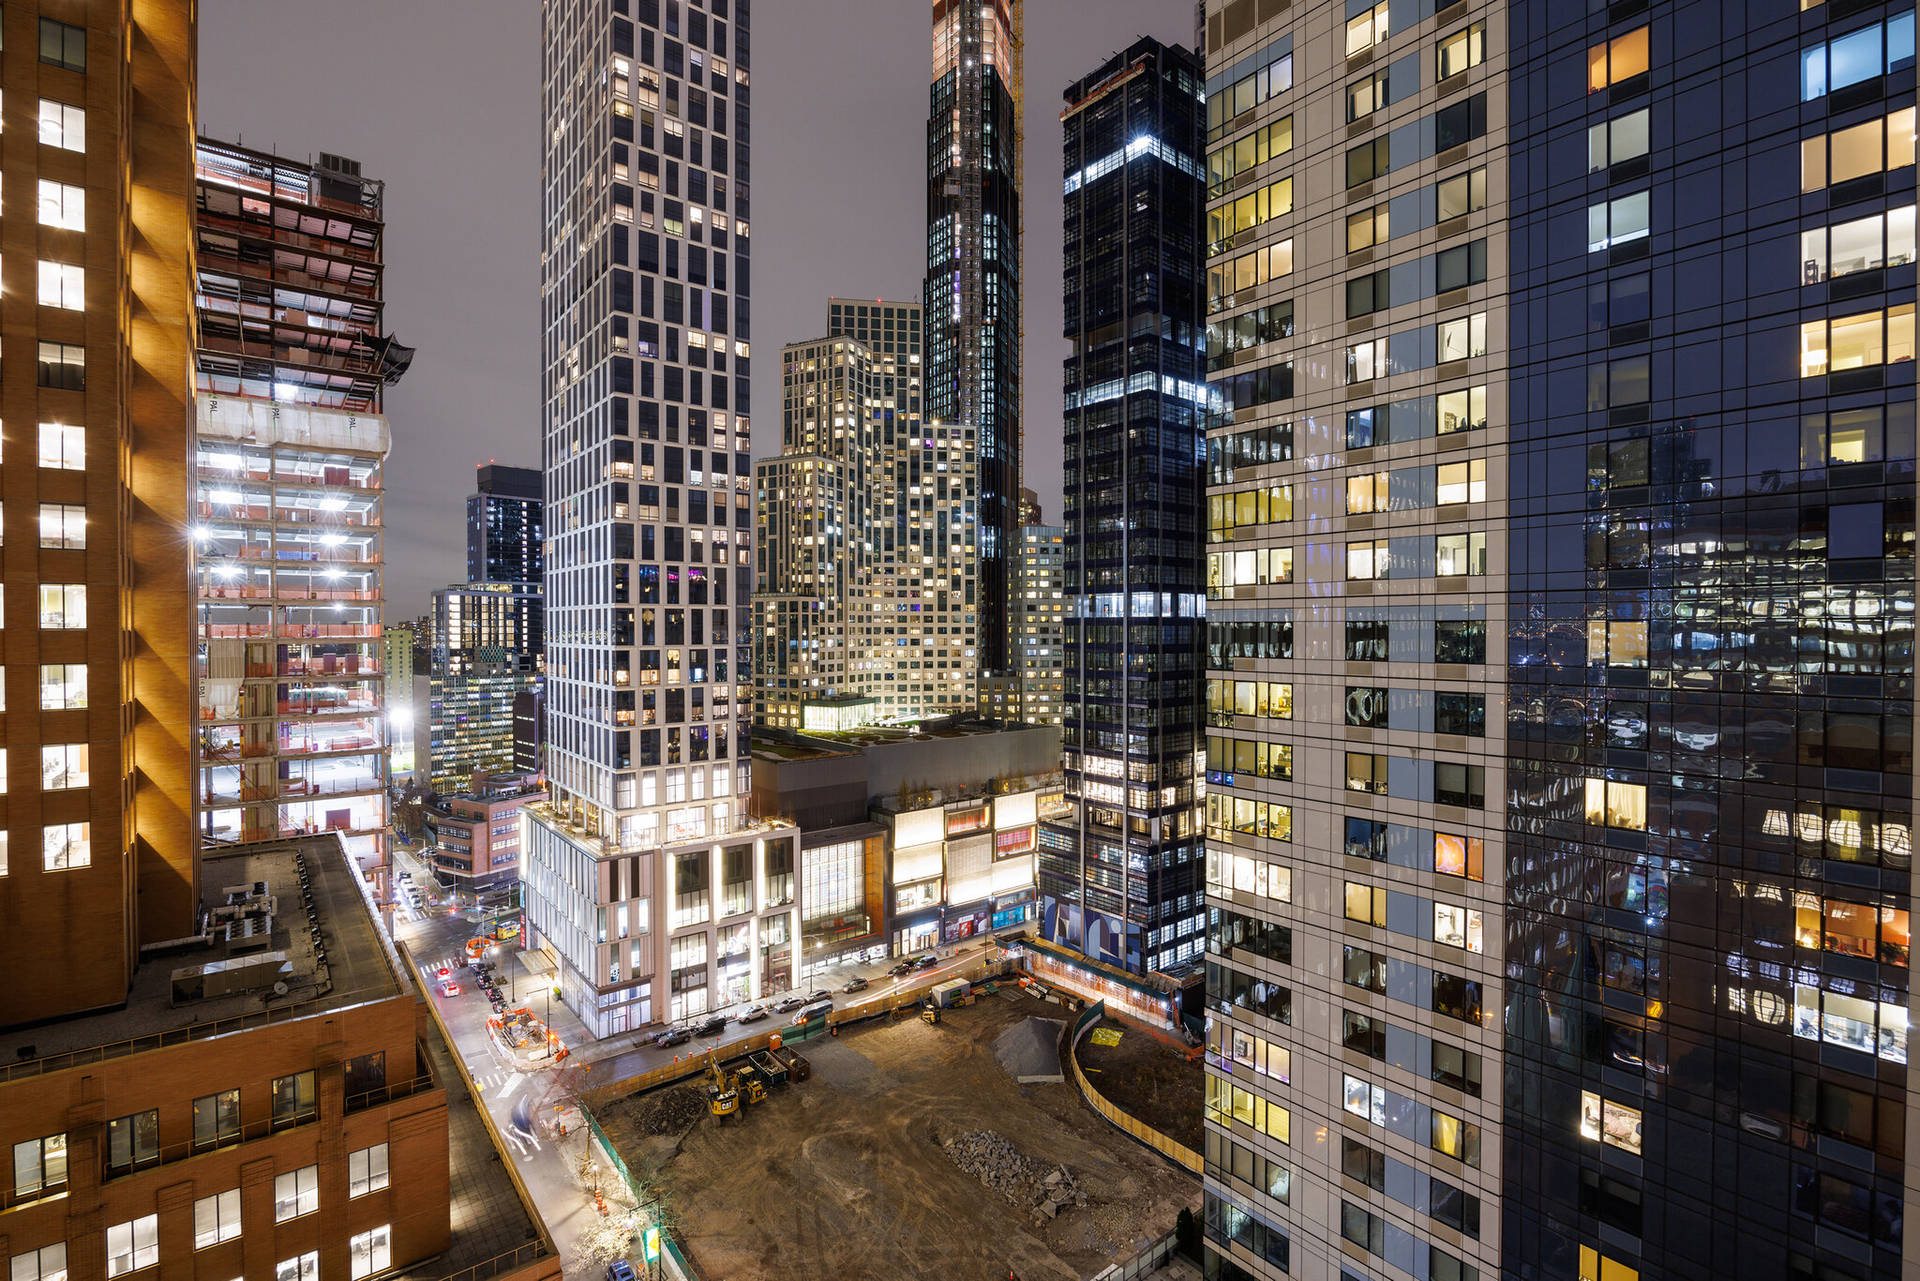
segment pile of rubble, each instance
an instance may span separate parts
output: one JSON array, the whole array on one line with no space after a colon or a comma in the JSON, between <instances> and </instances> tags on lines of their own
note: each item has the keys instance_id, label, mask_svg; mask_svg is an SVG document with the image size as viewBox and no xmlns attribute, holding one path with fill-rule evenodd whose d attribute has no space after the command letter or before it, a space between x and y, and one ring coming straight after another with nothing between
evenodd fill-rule
<instances>
[{"instance_id":1,"label":"pile of rubble","mask_svg":"<svg viewBox=\"0 0 1920 1281\"><path fill-rule=\"evenodd\" d=\"M1068 1205L1086 1207L1088 1200L1064 1165L1047 1168L1038 1166L1015 1148L1010 1141L994 1132L982 1130L949 1136L939 1141L942 1149L960 1170L978 1179L1010 1203L1034 1210L1037 1217L1052 1218Z\"/></svg>"}]
</instances>

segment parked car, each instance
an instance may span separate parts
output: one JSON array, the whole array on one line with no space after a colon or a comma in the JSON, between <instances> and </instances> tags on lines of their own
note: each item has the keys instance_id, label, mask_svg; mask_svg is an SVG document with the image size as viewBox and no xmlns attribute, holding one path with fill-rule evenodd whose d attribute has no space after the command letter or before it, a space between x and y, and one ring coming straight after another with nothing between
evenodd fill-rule
<instances>
[{"instance_id":1,"label":"parked car","mask_svg":"<svg viewBox=\"0 0 1920 1281\"><path fill-rule=\"evenodd\" d=\"M656 1046L662 1048L668 1048L686 1043L692 1039L691 1033L684 1027L670 1029L658 1035L655 1039Z\"/></svg>"},{"instance_id":2,"label":"parked car","mask_svg":"<svg viewBox=\"0 0 1920 1281\"><path fill-rule=\"evenodd\" d=\"M939 964L939 957L931 952L916 958L913 964L916 969L924 970L932 968Z\"/></svg>"},{"instance_id":3,"label":"parked car","mask_svg":"<svg viewBox=\"0 0 1920 1281\"><path fill-rule=\"evenodd\" d=\"M891 967L887 972L890 977L902 977L912 972L915 962L910 959L902 961Z\"/></svg>"},{"instance_id":4,"label":"parked car","mask_svg":"<svg viewBox=\"0 0 1920 1281\"><path fill-rule=\"evenodd\" d=\"M776 1012L784 1013L799 1008L807 1003L805 998L797 994L790 994L773 1003L771 1008Z\"/></svg>"},{"instance_id":5,"label":"parked car","mask_svg":"<svg viewBox=\"0 0 1920 1281\"><path fill-rule=\"evenodd\" d=\"M724 1015L712 1015L693 1028L693 1034L698 1037L703 1038L714 1036L724 1030L728 1020Z\"/></svg>"},{"instance_id":6,"label":"parked car","mask_svg":"<svg viewBox=\"0 0 1920 1281\"><path fill-rule=\"evenodd\" d=\"M738 1023L749 1023L767 1019L769 1012L767 1006L759 1004L748 1007L735 1017Z\"/></svg>"},{"instance_id":7,"label":"parked car","mask_svg":"<svg viewBox=\"0 0 1920 1281\"><path fill-rule=\"evenodd\" d=\"M457 996L461 994L462 989L459 983L450 978L440 980L439 988L442 995L449 998Z\"/></svg>"},{"instance_id":8,"label":"parked car","mask_svg":"<svg viewBox=\"0 0 1920 1281\"><path fill-rule=\"evenodd\" d=\"M856 976L848 981L842 990L847 993L855 993L867 989L870 985L869 980L864 977Z\"/></svg>"},{"instance_id":9,"label":"parked car","mask_svg":"<svg viewBox=\"0 0 1920 1281\"><path fill-rule=\"evenodd\" d=\"M813 1003L825 1000L831 1001L832 993L826 989L817 989L808 994L805 1000L809 1003Z\"/></svg>"}]
</instances>

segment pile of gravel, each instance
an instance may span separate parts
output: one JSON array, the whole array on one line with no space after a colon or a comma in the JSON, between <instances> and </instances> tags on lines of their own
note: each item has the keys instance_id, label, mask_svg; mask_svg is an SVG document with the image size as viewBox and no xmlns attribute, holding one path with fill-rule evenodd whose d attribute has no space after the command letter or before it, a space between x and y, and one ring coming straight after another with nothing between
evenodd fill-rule
<instances>
[{"instance_id":1,"label":"pile of gravel","mask_svg":"<svg viewBox=\"0 0 1920 1281\"><path fill-rule=\"evenodd\" d=\"M1009 1027L996 1038L994 1046L996 1058L1007 1074L1020 1084L1062 1082L1064 1078L1060 1061L1059 1046L1063 1021L1031 1017Z\"/></svg>"},{"instance_id":2,"label":"pile of gravel","mask_svg":"<svg viewBox=\"0 0 1920 1281\"><path fill-rule=\"evenodd\" d=\"M960 1170L976 1178L1013 1205L1023 1207L1051 1219L1070 1203L1084 1208L1088 1200L1064 1165L1049 1168L1036 1165L1001 1135L985 1130L965 1132L942 1139L939 1146Z\"/></svg>"}]
</instances>

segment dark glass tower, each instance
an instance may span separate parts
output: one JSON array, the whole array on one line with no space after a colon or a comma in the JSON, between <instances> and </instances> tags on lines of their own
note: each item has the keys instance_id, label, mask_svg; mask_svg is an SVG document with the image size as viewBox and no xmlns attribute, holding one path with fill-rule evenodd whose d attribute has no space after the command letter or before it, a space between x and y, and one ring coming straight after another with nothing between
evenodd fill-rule
<instances>
[{"instance_id":1,"label":"dark glass tower","mask_svg":"<svg viewBox=\"0 0 1920 1281\"><path fill-rule=\"evenodd\" d=\"M1594 7L1528 0L1507 7L1513 62L1509 654L1504 1273L1515 1277L1888 1278L1915 1273L1902 1228L1907 1175L1914 562L1914 18L1910 4L1639 5L1613 23Z\"/></svg>"},{"instance_id":2,"label":"dark glass tower","mask_svg":"<svg viewBox=\"0 0 1920 1281\"><path fill-rule=\"evenodd\" d=\"M1204 843L1195 784L1204 664L1204 414L1202 68L1194 52L1143 38L1065 91L1065 334L1074 351L1065 364L1065 594L1067 599L1063 766L1072 815L1044 832L1040 876L1046 936L1135 973L1167 968L1198 956L1202 945Z\"/></svg>"},{"instance_id":3,"label":"dark glass tower","mask_svg":"<svg viewBox=\"0 0 1920 1281\"><path fill-rule=\"evenodd\" d=\"M476 492L467 499L467 575L470 582L542 582L543 525L542 480L540 469L487 464L477 468Z\"/></svg>"},{"instance_id":4,"label":"dark glass tower","mask_svg":"<svg viewBox=\"0 0 1920 1281\"><path fill-rule=\"evenodd\" d=\"M978 462L979 666L983 674L1006 675L1011 671L1010 612L1014 559L1019 555L1020 405L1021 7L1024 0L934 0L928 155L925 413L928 417L970 428Z\"/></svg>"}]
</instances>

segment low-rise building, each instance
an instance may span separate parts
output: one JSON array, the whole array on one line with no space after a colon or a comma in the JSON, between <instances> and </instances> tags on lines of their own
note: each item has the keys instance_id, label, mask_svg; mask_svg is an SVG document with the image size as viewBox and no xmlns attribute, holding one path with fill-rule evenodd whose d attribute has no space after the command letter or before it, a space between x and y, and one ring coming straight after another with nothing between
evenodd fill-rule
<instances>
[{"instance_id":1,"label":"low-rise building","mask_svg":"<svg viewBox=\"0 0 1920 1281\"><path fill-rule=\"evenodd\" d=\"M841 960L907 953L993 932L1019 930L1036 922L1035 867L1038 822L1061 813L1060 731L1055 727L954 720L901 729L870 728L833 735L766 734L754 740L753 813L792 821L801 827L802 949L809 972Z\"/></svg>"},{"instance_id":2,"label":"low-rise building","mask_svg":"<svg viewBox=\"0 0 1920 1281\"><path fill-rule=\"evenodd\" d=\"M276 1278L285 1281L382 1276L434 1260L414 1275L442 1277L477 1265L493 1278L558 1281L558 1261L544 1244L503 1254L492 1230L467 1225L513 1207L522 1221L505 1225L516 1246L536 1225L492 1160L493 1148L469 1117L450 1121L449 1094L463 1091L410 973L379 933L369 895L338 833L205 853L195 936L146 949L124 1008L15 1030L0 1039L0 1150L11 1154L11 1175L0 1183L0 1246L15 1278L103 1278L157 1266L163 1275ZM473 1183L488 1184L486 1198L468 1196Z\"/></svg>"},{"instance_id":3,"label":"low-rise building","mask_svg":"<svg viewBox=\"0 0 1920 1281\"><path fill-rule=\"evenodd\" d=\"M424 821L431 847L429 857L436 876L443 886L475 894L517 883L520 872L521 808L544 796L544 790L535 774L475 772L469 791L439 798L424 808Z\"/></svg>"}]
</instances>

